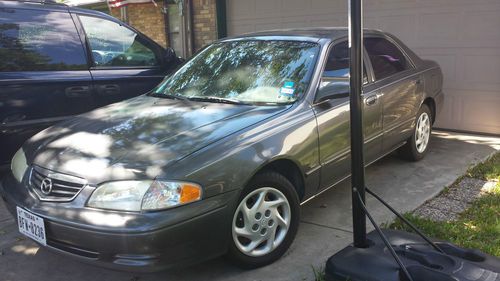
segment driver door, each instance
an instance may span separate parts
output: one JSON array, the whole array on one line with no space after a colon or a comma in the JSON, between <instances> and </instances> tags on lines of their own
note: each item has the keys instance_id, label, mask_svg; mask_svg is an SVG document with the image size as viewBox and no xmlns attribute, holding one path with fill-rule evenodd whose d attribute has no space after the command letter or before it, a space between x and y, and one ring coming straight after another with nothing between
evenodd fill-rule
<instances>
[{"instance_id":1,"label":"driver door","mask_svg":"<svg viewBox=\"0 0 500 281\"><path fill-rule=\"evenodd\" d=\"M319 138L320 161L322 168L320 189L328 188L350 175L350 117L349 98L344 95L320 101L321 97L317 93L314 109L317 119ZM363 115L365 146L364 153L365 165L375 160L380 156L382 146L382 107L377 90L372 85L371 75L367 74L366 70L369 65L365 64L364 68L363 103L364 101ZM320 87L327 87L332 90L343 88L341 85L349 84L349 54L347 40L332 44L323 71L322 82ZM334 83L341 86L324 85Z\"/></svg>"}]
</instances>

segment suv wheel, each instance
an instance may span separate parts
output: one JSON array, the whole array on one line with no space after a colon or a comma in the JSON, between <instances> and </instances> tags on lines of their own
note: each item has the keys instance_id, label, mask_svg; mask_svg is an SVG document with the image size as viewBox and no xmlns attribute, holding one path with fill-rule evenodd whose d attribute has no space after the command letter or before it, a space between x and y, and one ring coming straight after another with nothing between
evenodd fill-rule
<instances>
[{"instance_id":1,"label":"suv wheel","mask_svg":"<svg viewBox=\"0 0 500 281\"><path fill-rule=\"evenodd\" d=\"M287 179L280 174L273 172L267 172L262 174L258 174L243 191L233 217L231 227L232 239L229 247L228 258L240 266L247 268L255 268L269 264L280 258L290 246L296 234L298 228L300 212L299 200L294 187Z\"/></svg>"},{"instance_id":2,"label":"suv wheel","mask_svg":"<svg viewBox=\"0 0 500 281\"><path fill-rule=\"evenodd\" d=\"M411 161L416 161L420 160L424 157L428 150L429 144L432 128L432 115L428 106L423 104L420 109L417 115L416 120L416 124L412 136L410 137L405 145L401 147L399 151L404 158Z\"/></svg>"}]
</instances>

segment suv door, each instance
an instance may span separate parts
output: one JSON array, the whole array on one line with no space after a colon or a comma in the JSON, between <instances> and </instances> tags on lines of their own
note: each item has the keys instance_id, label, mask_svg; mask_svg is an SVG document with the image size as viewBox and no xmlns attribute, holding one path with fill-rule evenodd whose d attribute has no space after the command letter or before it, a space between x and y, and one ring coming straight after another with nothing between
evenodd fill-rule
<instances>
[{"instance_id":1,"label":"suv door","mask_svg":"<svg viewBox=\"0 0 500 281\"><path fill-rule=\"evenodd\" d=\"M313 106L317 119L319 136L320 158L320 162L322 166L321 179L321 188L327 188L349 175L350 169L350 131L349 96L342 97L321 101L321 97L317 95L316 97L317 103ZM375 160L381 154L382 136L382 106L378 99L378 93L375 87L370 83L371 78L367 72L367 64L365 64L364 71L364 114L363 118L365 141L365 162L369 163ZM349 85L349 54L347 41L343 41L333 45L330 49L326 60L321 82L320 89L338 89ZM324 95L323 90L320 95Z\"/></svg>"},{"instance_id":2,"label":"suv door","mask_svg":"<svg viewBox=\"0 0 500 281\"><path fill-rule=\"evenodd\" d=\"M421 79L412 62L397 45L388 38L380 36L371 36L364 39L365 48L371 63L375 80L374 84L380 91L383 107L383 152L389 152L398 146L410 136L413 122L418 111L421 100L420 94L422 90Z\"/></svg>"},{"instance_id":3,"label":"suv door","mask_svg":"<svg viewBox=\"0 0 500 281\"><path fill-rule=\"evenodd\" d=\"M91 58L92 62L91 73L93 78L95 99L99 106L108 104L123 100L146 93L159 83L171 69L165 66L164 59L165 50L155 43L141 34L126 26L115 21L94 16L95 15L77 14L84 31L87 43L91 51Z\"/></svg>"},{"instance_id":4,"label":"suv door","mask_svg":"<svg viewBox=\"0 0 500 281\"><path fill-rule=\"evenodd\" d=\"M8 161L25 140L40 130L68 117L90 110L94 106L90 90L92 78L89 71L84 48L77 33L74 22L67 10L27 9L0 6L0 146L3 150L0 154L0 164Z\"/></svg>"}]
</instances>

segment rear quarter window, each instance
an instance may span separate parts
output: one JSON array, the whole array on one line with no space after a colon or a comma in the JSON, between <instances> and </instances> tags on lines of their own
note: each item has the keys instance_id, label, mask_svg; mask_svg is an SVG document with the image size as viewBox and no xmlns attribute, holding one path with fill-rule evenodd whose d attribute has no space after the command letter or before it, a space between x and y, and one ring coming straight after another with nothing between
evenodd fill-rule
<instances>
[{"instance_id":1,"label":"rear quarter window","mask_svg":"<svg viewBox=\"0 0 500 281\"><path fill-rule=\"evenodd\" d=\"M38 10L10 9L0 9L0 71L4 72L21 71L77 70L87 69L87 64L83 47L81 43L73 21L69 13Z\"/></svg>"}]
</instances>

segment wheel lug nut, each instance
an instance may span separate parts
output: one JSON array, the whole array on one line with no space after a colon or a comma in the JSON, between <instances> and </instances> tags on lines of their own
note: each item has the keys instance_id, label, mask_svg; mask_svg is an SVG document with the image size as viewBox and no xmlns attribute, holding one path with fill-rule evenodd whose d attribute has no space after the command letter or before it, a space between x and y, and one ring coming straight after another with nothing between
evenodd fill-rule
<instances>
[{"instance_id":1,"label":"wheel lug nut","mask_svg":"<svg viewBox=\"0 0 500 281\"><path fill-rule=\"evenodd\" d=\"M266 228L262 228L260 232L262 235L265 235L267 231L267 229Z\"/></svg>"},{"instance_id":2,"label":"wheel lug nut","mask_svg":"<svg viewBox=\"0 0 500 281\"><path fill-rule=\"evenodd\" d=\"M257 231L259 227L259 225L258 224L254 224L252 227L252 230Z\"/></svg>"},{"instance_id":3,"label":"wheel lug nut","mask_svg":"<svg viewBox=\"0 0 500 281\"><path fill-rule=\"evenodd\" d=\"M259 220L262 216L263 215L259 212L258 211L255 215L255 219Z\"/></svg>"},{"instance_id":4,"label":"wheel lug nut","mask_svg":"<svg viewBox=\"0 0 500 281\"><path fill-rule=\"evenodd\" d=\"M269 220L268 224L270 227L273 226L274 222L272 219L270 220Z\"/></svg>"},{"instance_id":5,"label":"wheel lug nut","mask_svg":"<svg viewBox=\"0 0 500 281\"><path fill-rule=\"evenodd\" d=\"M268 217L270 217L271 213L271 211L270 210L266 210L265 212L265 216Z\"/></svg>"}]
</instances>

